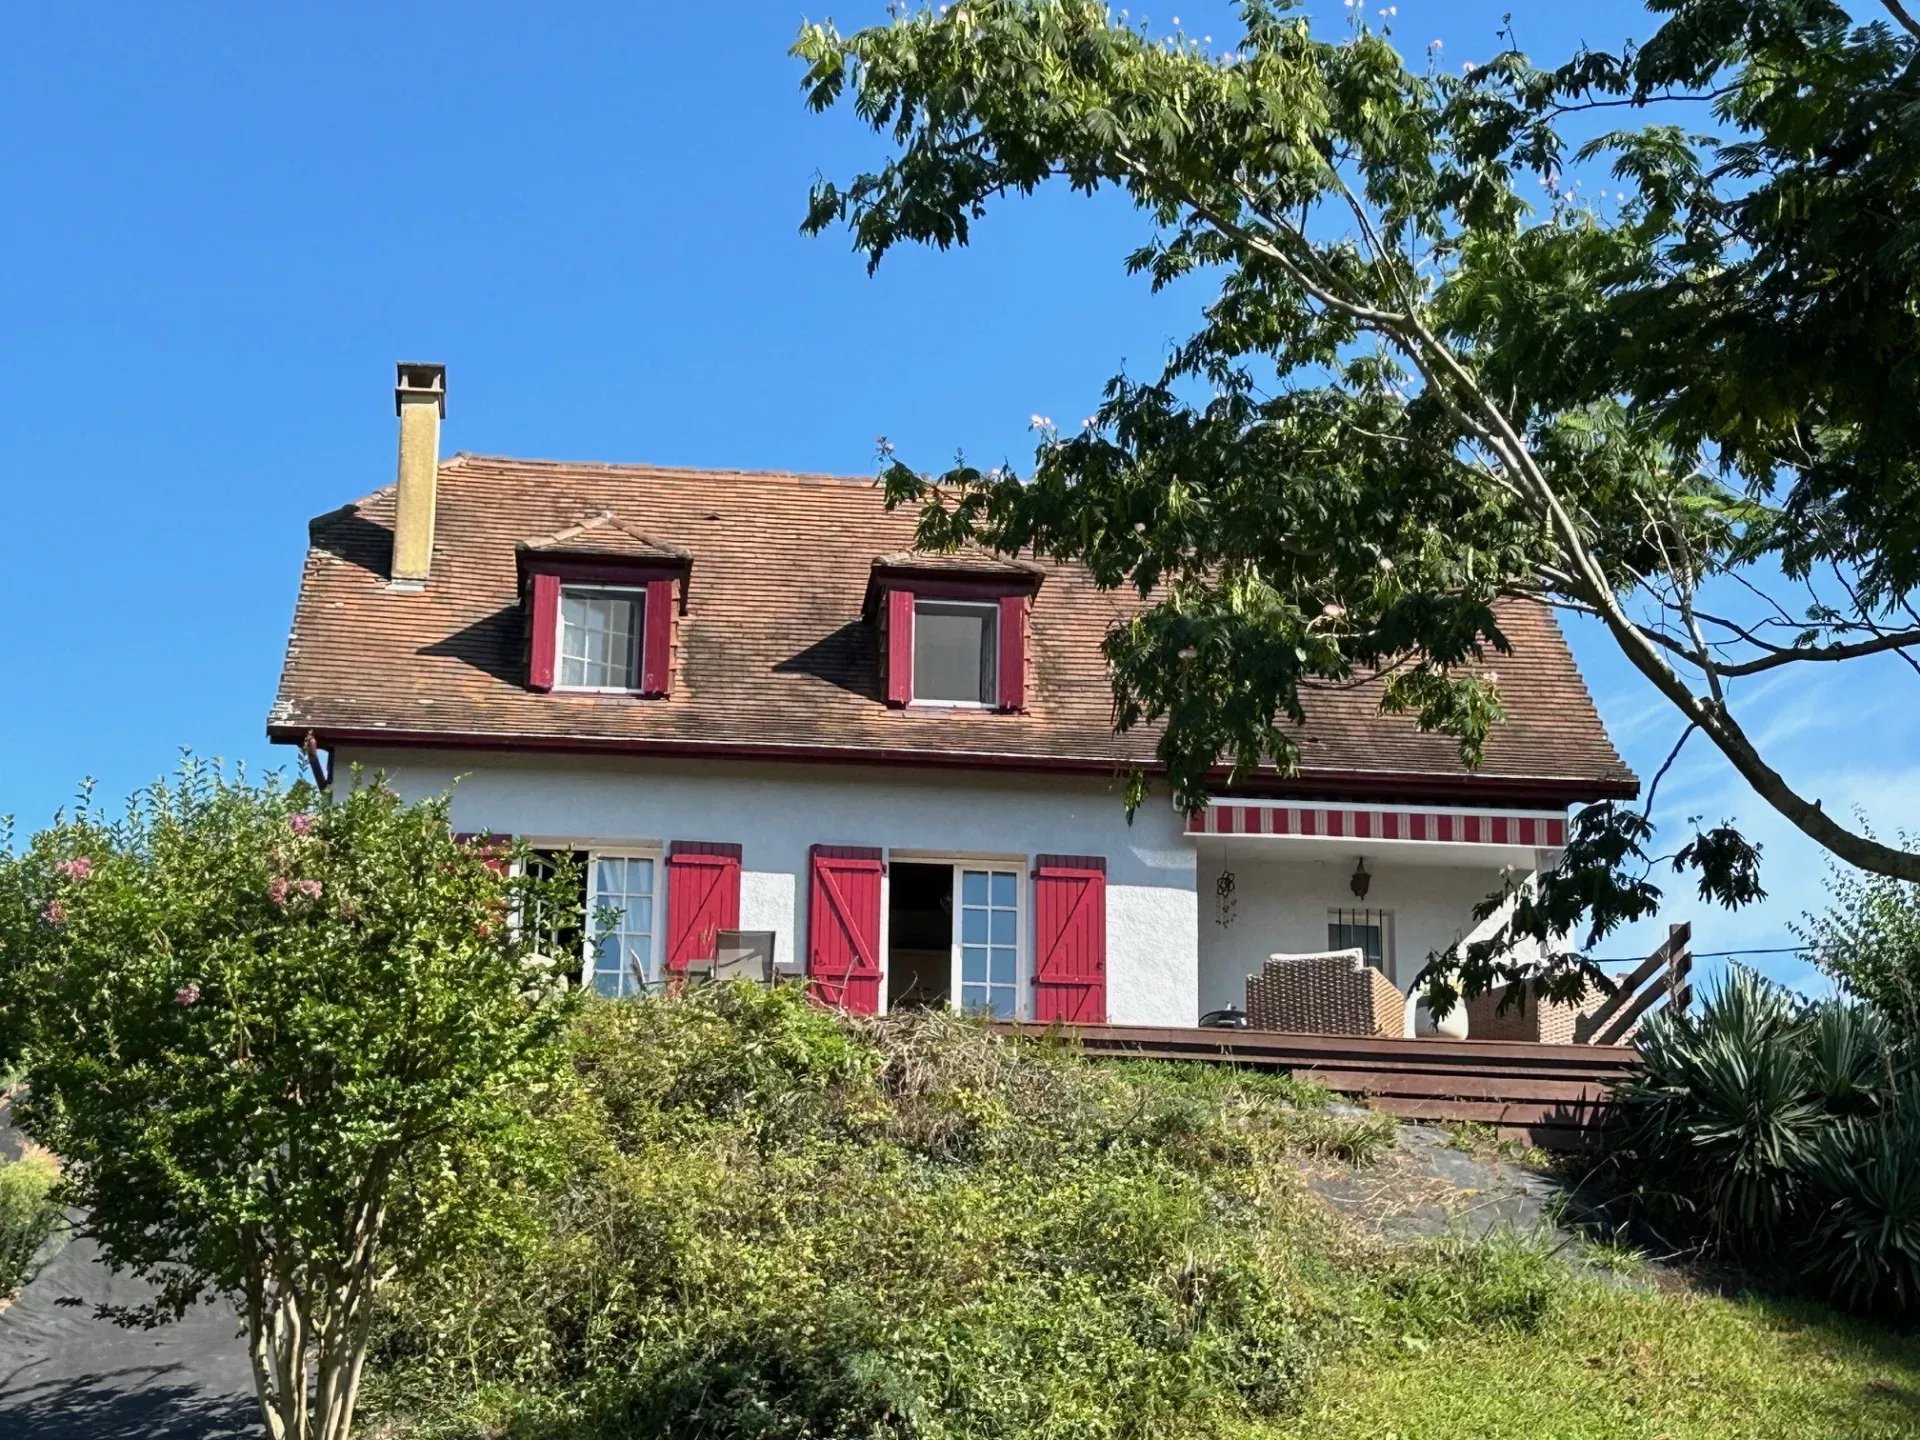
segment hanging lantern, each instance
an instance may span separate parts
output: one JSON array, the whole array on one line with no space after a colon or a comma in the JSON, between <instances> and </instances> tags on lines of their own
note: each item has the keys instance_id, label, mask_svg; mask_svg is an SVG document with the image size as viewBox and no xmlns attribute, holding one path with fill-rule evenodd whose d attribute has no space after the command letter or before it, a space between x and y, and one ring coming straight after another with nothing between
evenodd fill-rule
<instances>
[{"instance_id":1,"label":"hanging lantern","mask_svg":"<svg viewBox=\"0 0 1920 1440\"><path fill-rule=\"evenodd\" d=\"M1369 892L1372 876L1366 871L1364 857L1358 860L1355 871L1350 878L1350 889L1357 899L1365 900Z\"/></svg>"}]
</instances>

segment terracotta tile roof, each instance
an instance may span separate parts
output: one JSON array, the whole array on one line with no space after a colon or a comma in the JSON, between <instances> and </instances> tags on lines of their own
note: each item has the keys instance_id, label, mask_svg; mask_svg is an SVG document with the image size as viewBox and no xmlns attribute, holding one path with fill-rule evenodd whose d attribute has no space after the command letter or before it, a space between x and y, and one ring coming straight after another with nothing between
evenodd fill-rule
<instances>
[{"instance_id":1,"label":"terracotta tile roof","mask_svg":"<svg viewBox=\"0 0 1920 1440\"><path fill-rule=\"evenodd\" d=\"M613 556L683 561L691 558L689 552L679 547L661 544L620 520L609 510L602 510L551 534L521 540L516 547L522 551L555 554Z\"/></svg>"},{"instance_id":2,"label":"terracotta tile roof","mask_svg":"<svg viewBox=\"0 0 1920 1440\"><path fill-rule=\"evenodd\" d=\"M970 545L952 553L933 553L910 551L897 551L876 556L873 561L873 570L900 571L958 572L1013 576L1045 575L1046 567L1036 561L999 555L980 547Z\"/></svg>"},{"instance_id":3,"label":"terracotta tile roof","mask_svg":"<svg viewBox=\"0 0 1920 1440\"><path fill-rule=\"evenodd\" d=\"M1027 714L887 708L882 698L873 626L860 615L874 561L910 552L914 517L885 511L874 482L808 475L531 461L462 455L441 465L431 580L416 592L388 588L394 496L391 486L315 520L270 734L279 740L435 743L861 759L1105 771L1153 759L1154 733L1114 734L1101 637L1132 605L1130 595L1099 592L1077 568L1036 561L1045 581L1032 607ZM1310 699L1301 774L1275 788L1375 793L1392 789L1581 796L1628 793L1636 782L1610 743L1556 623L1543 610L1517 606L1502 615L1516 652L1496 663L1511 719L1491 737L1481 771L1466 772L1451 740L1419 733L1409 719L1378 715L1375 685L1325 692ZM672 694L664 699L534 692L525 687L525 628L517 585L516 548L532 537L534 545L607 546L619 553L692 556L684 611L676 620Z\"/></svg>"}]
</instances>

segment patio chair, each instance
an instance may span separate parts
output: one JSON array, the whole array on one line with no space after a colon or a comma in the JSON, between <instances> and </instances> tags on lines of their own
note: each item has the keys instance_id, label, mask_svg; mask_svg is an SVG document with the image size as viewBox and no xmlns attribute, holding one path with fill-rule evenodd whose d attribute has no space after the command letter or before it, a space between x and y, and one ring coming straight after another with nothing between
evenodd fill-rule
<instances>
[{"instance_id":1,"label":"patio chair","mask_svg":"<svg viewBox=\"0 0 1920 1440\"><path fill-rule=\"evenodd\" d=\"M1251 1029L1327 1034L1400 1037L1405 1034L1406 1000L1396 985L1381 972L1369 966L1358 948L1331 952L1270 956L1260 972L1247 977L1247 1014Z\"/></svg>"},{"instance_id":2,"label":"patio chair","mask_svg":"<svg viewBox=\"0 0 1920 1440\"><path fill-rule=\"evenodd\" d=\"M1593 994L1576 1006L1545 1000L1532 990L1526 995L1524 1009L1517 1001L1501 1014L1500 1008L1512 986L1499 986L1465 1002L1470 1036L1476 1040L1499 1040L1554 1044L1591 1044L1591 1017L1607 997Z\"/></svg>"}]
</instances>

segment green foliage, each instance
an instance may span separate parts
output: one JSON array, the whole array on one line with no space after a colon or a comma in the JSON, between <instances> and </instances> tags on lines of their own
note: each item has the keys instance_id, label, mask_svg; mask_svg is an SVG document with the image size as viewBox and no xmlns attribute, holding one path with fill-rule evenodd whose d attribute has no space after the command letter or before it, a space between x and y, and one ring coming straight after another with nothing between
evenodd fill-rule
<instances>
[{"instance_id":1,"label":"green foliage","mask_svg":"<svg viewBox=\"0 0 1920 1440\"><path fill-rule=\"evenodd\" d=\"M1749 1264L1789 1271L1848 1305L1920 1311L1920 1120L1913 1049L1873 1009L1841 999L1809 1003L1745 970L1735 969L1696 1018L1663 1012L1647 1023L1638 1042L1643 1069L1614 1093L1622 1118L1609 1150L1656 1216L1702 1228L1717 1245Z\"/></svg>"},{"instance_id":2,"label":"green foliage","mask_svg":"<svg viewBox=\"0 0 1920 1440\"><path fill-rule=\"evenodd\" d=\"M247 1326L268 1429L291 1440L346 1434L375 1292L479 1247L497 1252L520 1236L518 1199L558 1162L533 1111L559 1096L570 1075L561 1038L569 1005L547 962L509 919L521 907L562 901L532 880L509 880L450 833L444 800L409 807L378 781L318 796L306 787L250 786L189 762L174 785L155 785L110 821L85 806L0 859L0 993L29 1087L16 1107L20 1124L67 1166L67 1188L110 1261L156 1282L158 1298L123 1319L156 1319L215 1291L233 1297Z\"/></svg>"},{"instance_id":3,"label":"green foliage","mask_svg":"<svg viewBox=\"0 0 1920 1440\"><path fill-rule=\"evenodd\" d=\"M1796 932L1811 948L1820 968L1848 991L1870 1002L1911 1035L1920 1035L1920 884L1859 872L1849 867L1833 864L1828 877L1829 904L1822 914L1808 916ZM1913 837L1904 833L1898 838L1903 848L1913 848Z\"/></svg>"},{"instance_id":4,"label":"green foliage","mask_svg":"<svg viewBox=\"0 0 1920 1440\"><path fill-rule=\"evenodd\" d=\"M1920 476L1920 149L1909 119L1920 102L1920 24L1866 0L1659 0L1660 28L1643 46L1539 68L1510 43L1464 75L1408 63L1361 7L1329 38L1292 4L1244 0L1241 38L1218 47L1090 0L975 0L892 11L893 22L849 33L809 24L795 43L810 107L849 106L889 150L875 170L814 186L805 227L844 226L872 266L901 244L963 245L991 208L1051 181L1127 197L1145 231L1125 264L1156 286L1207 285L1196 329L1155 373L1115 376L1090 422L1071 434L1043 424L1031 474L959 463L934 476L884 455L888 503L918 507L920 544L938 551L968 542L1080 561L1101 587L1134 589L1144 608L1106 637L1118 728L1155 727L1158 763L1179 802L1198 806L1221 776L1298 769L1302 727L1325 688L1368 684L1380 707L1456 741L1465 764L1479 765L1502 720L1502 615L1533 603L1594 616L1645 680L1787 820L1852 865L1920 881L1920 856L1849 829L1782 779L1727 699L1732 681L1791 664L1831 664L1920 646ZM1587 811L1563 860L1484 945L1432 959L1435 1003L1520 977L1501 960L1517 937L1547 945L1546 994L1565 999L1593 978L1580 952L1659 904L1646 821L1606 804ZM1671 850L1704 899L1738 906L1761 896L1758 849L1732 825L1707 823ZM1802 617L1756 593L1779 576L1819 587ZM1722 133L1647 122L1646 106L1691 104ZM1580 199L1566 171L1611 172L1612 199Z\"/></svg>"},{"instance_id":5,"label":"green foliage","mask_svg":"<svg viewBox=\"0 0 1920 1440\"><path fill-rule=\"evenodd\" d=\"M476 1251L462 1264L411 1277L392 1295L378 1354L391 1401L427 1433L542 1435L1130 1436L1204 1434L1294 1398L1338 1326L1296 1260L1318 1219L1281 1159L1317 1139L1299 1118L1318 1093L1281 1079L1089 1064L1060 1047L1014 1045L944 1014L850 1022L812 1007L797 988L714 987L675 998L594 1005L582 1018L575 1051L584 1093L566 1119L575 1170L541 1211L543 1240L533 1251Z\"/></svg>"},{"instance_id":6,"label":"green foliage","mask_svg":"<svg viewBox=\"0 0 1920 1440\"><path fill-rule=\"evenodd\" d=\"M59 1178L57 1166L42 1152L32 1151L18 1160L0 1160L0 1303L13 1293L30 1275L33 1263L43 1246L58 1233L64 1216L53 1195Z\"/></svg>"}]
</instances>

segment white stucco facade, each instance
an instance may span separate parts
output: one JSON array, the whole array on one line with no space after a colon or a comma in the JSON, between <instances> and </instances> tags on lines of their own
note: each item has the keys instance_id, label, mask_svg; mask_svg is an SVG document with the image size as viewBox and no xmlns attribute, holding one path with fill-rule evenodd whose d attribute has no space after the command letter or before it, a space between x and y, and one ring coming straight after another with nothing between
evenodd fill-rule
<instances>
[{"instance_id":1,"label":"white stucco facade","mask_svg":"<svg viewBox=\"0 0 1920 1440\"><path fill-rule=\"evenodd\" d=\"M453 791L452 821L458 831L511 834L534 843L659 855L675 840L726 841L741 844L741 926L772 932L781 958L806 956L809 851L816 844L879 847L891 862L984 863L1022 877L1021 1013L1030 1013L1033 927L1030 870L1042 852L1101 856L1107 867L1107 1017L1113 1024L1192 1025L1206 1011L1245 1004L1245 980L1271 953L1322 951L1335 912L1363 909L1390 917L1385 969L1405 991L1431 952L1469 935L1474 905L1543 855L1486 847L1327 840L1192 836L1165 800L1146 805L1129 823L1116 787L1096 779L898 767L343 748L334 757L341 783L353 765L380 772L408 799ZM1372 880L1364 900L1351 893L1354 864L1364 856ZM881 949L887 950L889 914L883 886Z\"/></svg>"},{"instance_id":2,"label":"white stucco facade","mask_svg":"<svg viewBox=\"0 0 1920 1440\"><path fill-rule=\"evenodd\" d=\"M1115 1024L1191 1025L1199 1015L1195 853L1170 806L1148 805L1129 824L1117 788L1101 781L975 771L735 762L341 749L334 758L341 784L354 764L385 773L395 789L411 800L453 789L452 820L456 830L657 853L674 840L728 841L742 845L741 926L774 932L779 956L805 956L809 850L814 844L874 846L899 861L996 861L1026 877L1038 853L1103 856L1107 867L1107 1014ZM1031 906L1023 893L1022 989L1031 967ZM888 916L882 905L882 949Z\"/></svg>"}]
</instances>

